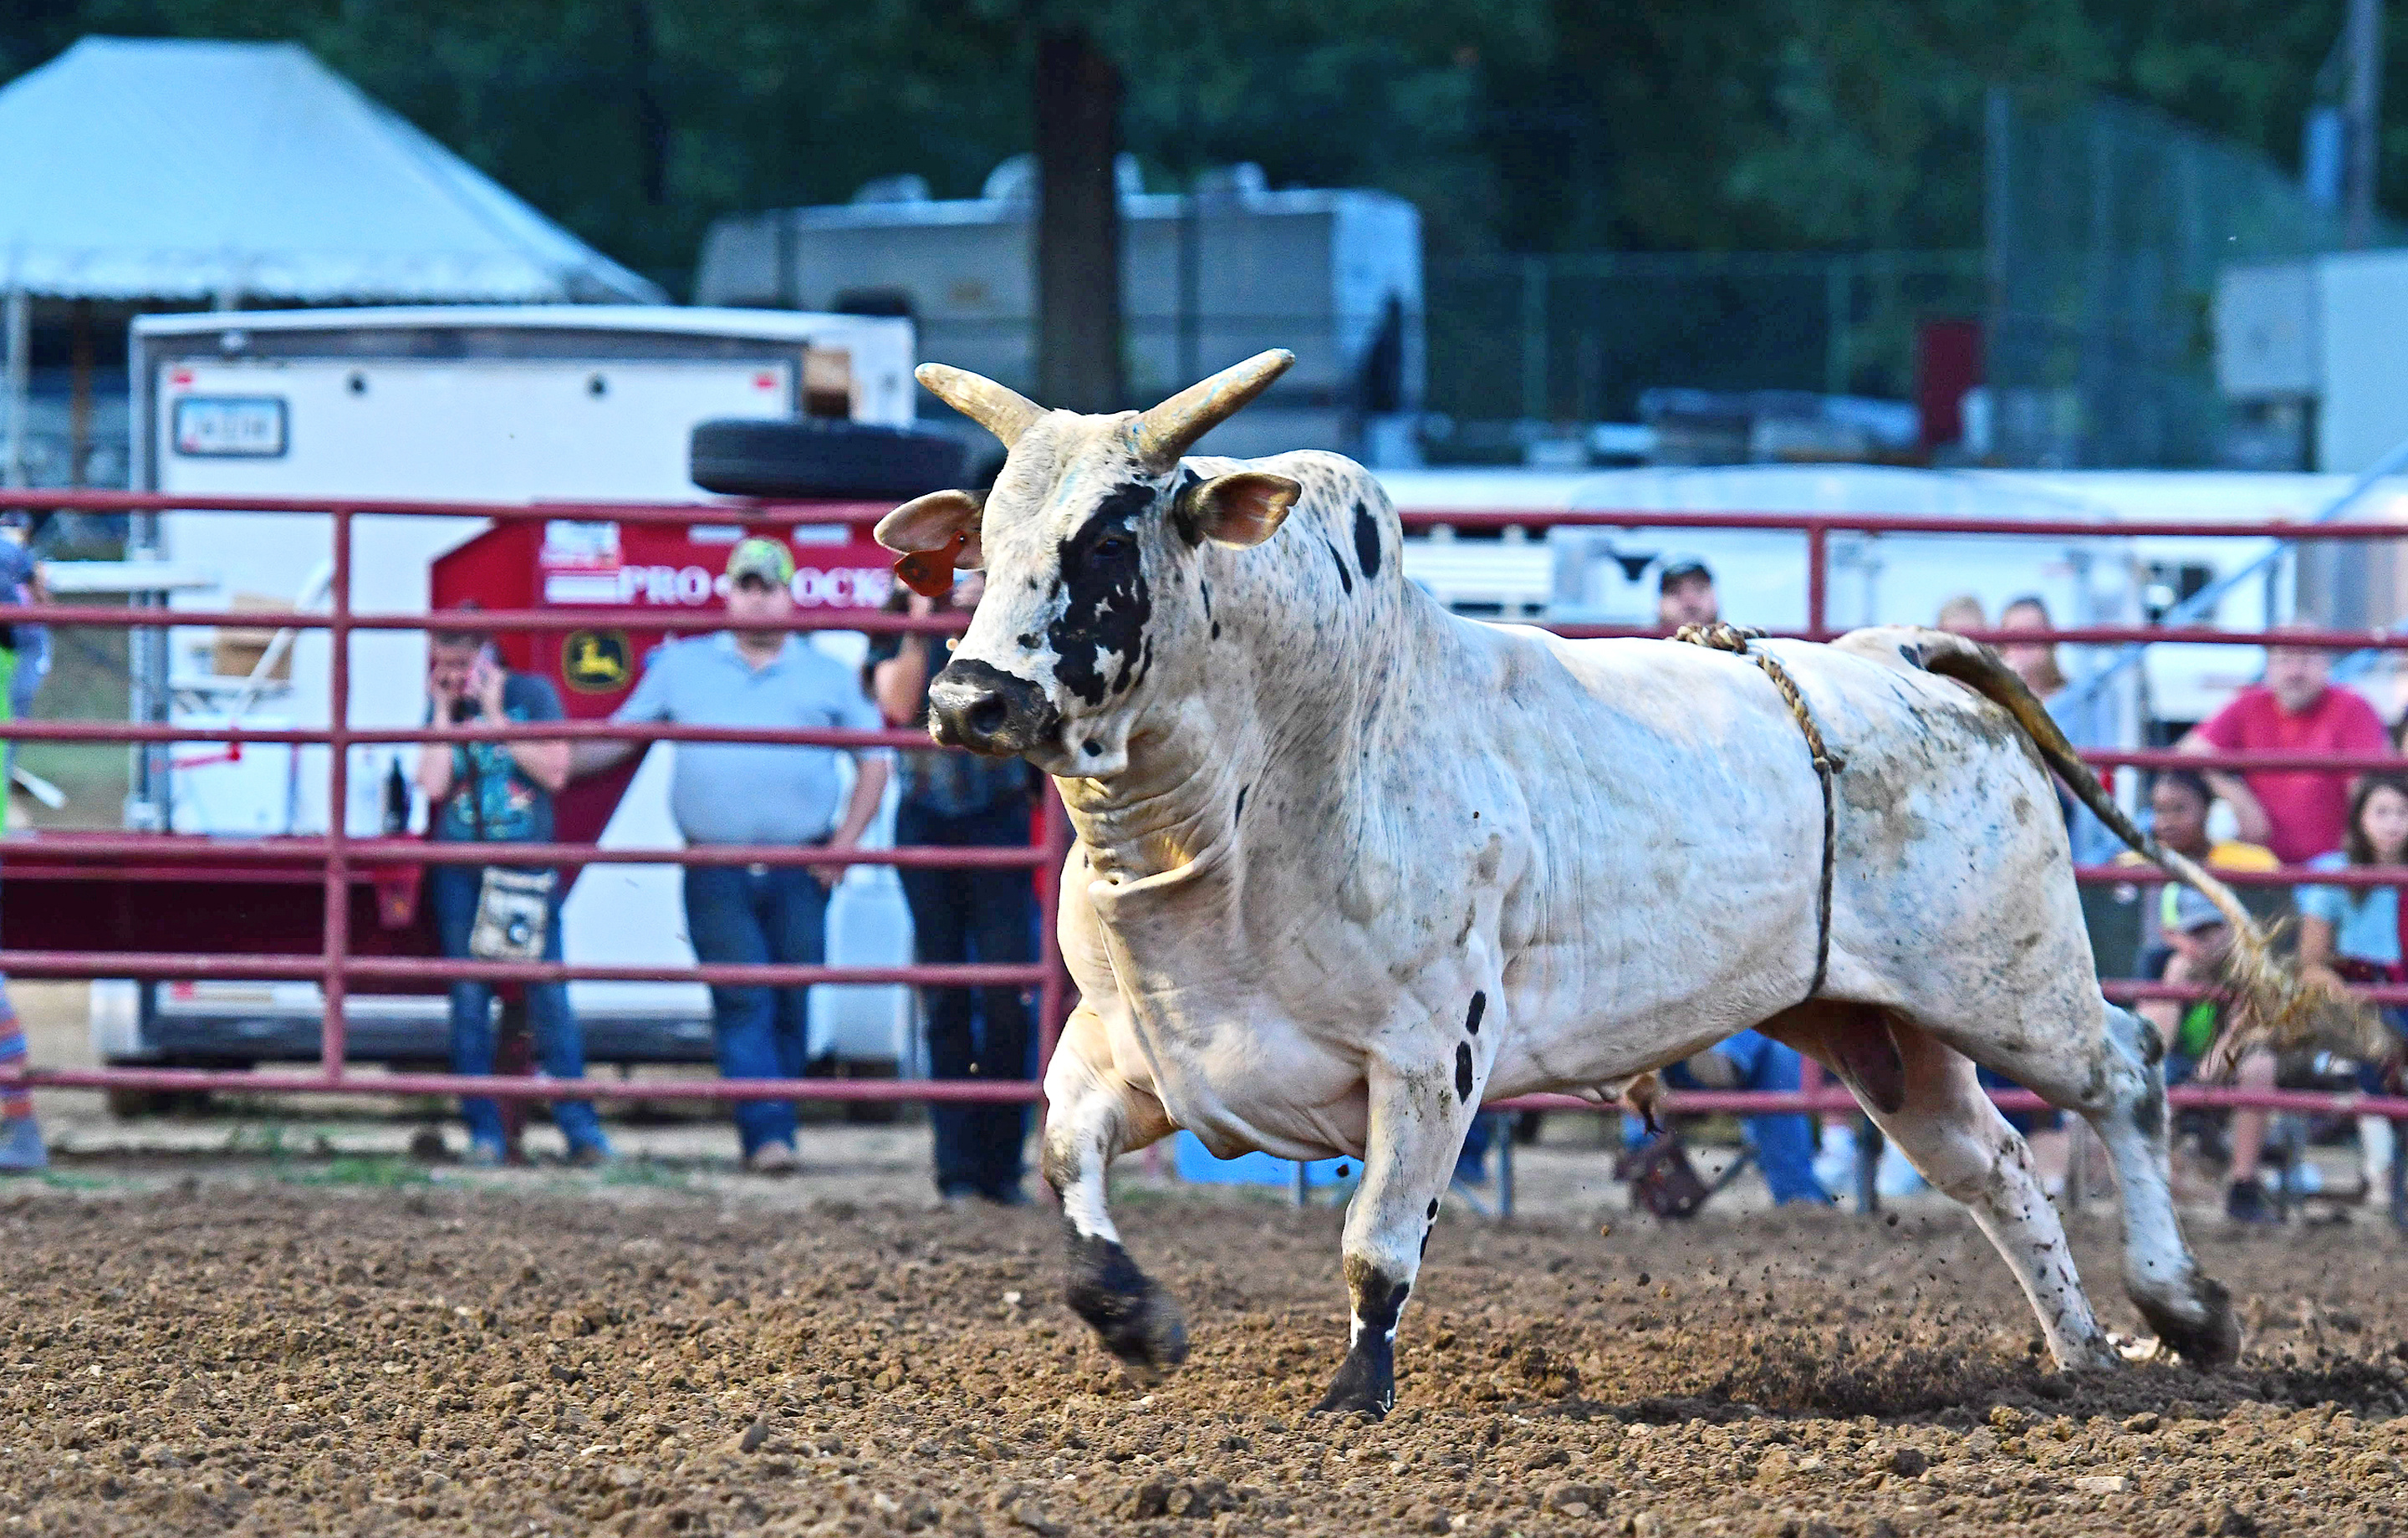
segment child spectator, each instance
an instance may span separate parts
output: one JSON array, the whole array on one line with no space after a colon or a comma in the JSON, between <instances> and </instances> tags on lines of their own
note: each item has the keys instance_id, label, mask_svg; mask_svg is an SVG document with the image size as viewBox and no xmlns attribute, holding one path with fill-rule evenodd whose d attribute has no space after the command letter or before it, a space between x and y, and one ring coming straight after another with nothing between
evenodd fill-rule
<instances>
[{"instance_id":1,"label":"child spectator","mask_svg":"<svg viewBox=\"0 0 2408 1538\"><path fill-rule=\"evenodd\" d=\"M2329 983L2408 983L2408 938L2401 928L2408 916L2397 887L2303 886L2296 896L2300 916L2300 960L2304 975ZM2313 868L2326 870L2408 864L2408 774L2379 774L2362 779L2351 799L2344 847L2311 862ZM2391 1123L2380 1117L2359 1118L2361 1148L2370 1193L2383 1186L2394 1156ZM2394 1005L2380 1011L2390 1030L2408 1035L2408 1016ZM2361 1088L2375 1093L2382 1089L2377 1067L2360 1066Z\"/></svg>"},{"instance_id":2,"label":"child spectator","mask_svg":"<svg viewBox=\"0 0 2408 1538\"><path fill-rule=\"evenodd\" d=\"M2232 933L2222 915L2204 895L2186 886L2177 890L2172 920L2165 932L2171 953L2162 980L2172 983L2211 984L2220 981ZM2138 1012L2157 1029L2166 1045L2165 1080L2170 1088L2190 1080L2216 1035L2221 1018L2216 1000L2150 1000ZM2227 1213L2236 1223L2256 1224L2275 1220L2257 1174L2271 1117L2264 1110L2237 1110L2232 1113ZM2243 1088L2272 1089L2275 1081L2275 1063L2270 1053L2256 1052L2242 1060L2235 1080Z\"/></svg>"},{"instance_id":3,"label":"child spectator","mask_svg":"<svg viewBox=\"0 0 2408 1538\"><path fill-rule=\"evenodd\" d=\"M2262 846L2237 840L2213 841L2207 827L2215 796L2206 777L2191 770L2167 770L2157 774L2150 789L2151 832L2161 846L2202 864L2234 871L2252 872L2278 869L2280 861ZM2143 906L2139 973L2144 977L2158 977L2171 955L2166 934L2173 928L2172 917L2182 884L2169 881ZM2127 850L2116 858L2117 864L2142 866L2151 863L2135 851Z\"/></svg>"}]
</instances>

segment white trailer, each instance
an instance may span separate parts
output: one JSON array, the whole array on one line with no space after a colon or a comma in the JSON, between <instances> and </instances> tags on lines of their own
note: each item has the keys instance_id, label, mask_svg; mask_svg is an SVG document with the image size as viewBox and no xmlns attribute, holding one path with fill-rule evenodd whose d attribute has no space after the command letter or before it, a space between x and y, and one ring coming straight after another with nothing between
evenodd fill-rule
<instances>
[{"instance_id":1,"label":"white trailer","mask_svg":"<svg viewBox=\"0 0 2408 1538\"><path fill-rule=\"evenodd\" d=\"M131 335L132 464L137 489L206 496L284 495L509 502L714 500L689 477L689 436L698 421L818 415L899 426L912 420L913 328L899 319L744 309L540 306L402 307L139 317ZM308 729L328 725L330 645L323 631L254 637L182 626L136 651L136 719ZM128 827L248 836L321 833L330 825L325 748L247 747L238 758L200 744L136 753ZM323 607L332 568L331 518L191 510L136 520L132 554L209 574L173 596L178 608ZM149 999L126 984L95 989L95 1043L108 1059L291 1054L313 1034L321 1000L315 984L178 986ZM690 964L673 868L609 865L578 881L565 908L564 941L569 961ZM356 611L425 611L433 561L490 526L481 519L362 517L353 521L351 601ZM572 995L588 1020L657 1037L640 1055L690 1055L708 1041L708 995L698 984L573 984ZM362 632L352 639L349 720L356 727L413 726L423 719L424 637L418 632ZM909 959L909 926L892 871L855 868L831 911L831 961L886 963ZM908 990L817 990L813 1019L843 1055L905 1057L910 1047ZM676 847L666 797L673 744L651 751L601 836L605 847ZM402 748L356 747L349 765L348 832L371 836L383 826L382 787ZM355 997L353 1037L366 1045L440 1019L439 999ZM858 633L818 633L814 643L856 660L865 643Z\"/></svg>"}]
</instances>

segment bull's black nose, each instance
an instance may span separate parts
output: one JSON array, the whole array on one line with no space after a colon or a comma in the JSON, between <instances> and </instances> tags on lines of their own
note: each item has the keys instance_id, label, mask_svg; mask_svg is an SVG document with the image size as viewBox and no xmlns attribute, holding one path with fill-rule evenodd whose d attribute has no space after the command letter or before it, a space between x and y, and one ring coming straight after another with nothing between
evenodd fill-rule
<instances>
[{"instance_id":1,"label":"bull's black nose","mask_svg":"<svg viewBox=\"0 0 2408 1538\"><path fill-rule=\"evenodd\" d=\"M1039 685L979 660L955 658L931 682L928 697L931 733L939 742L997 756L1023 753L1047 740L1059 726L1058 713Z\"/></svg>"}]
</instances>

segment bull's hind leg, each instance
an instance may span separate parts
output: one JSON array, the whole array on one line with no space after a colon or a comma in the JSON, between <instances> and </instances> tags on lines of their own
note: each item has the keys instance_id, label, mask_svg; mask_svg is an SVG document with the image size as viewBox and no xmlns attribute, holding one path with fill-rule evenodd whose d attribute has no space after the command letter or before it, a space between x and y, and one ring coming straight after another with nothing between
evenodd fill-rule
<instances>
[{"instance_id":1,"label":"bull's hind leg","mask_svg":"<svg viewBox=\"0 0 2408 1538\"><path fill-rule=\"evenodd\" d=\"M1107 1208L1107 1173L1116 1155L1152 1144L1171 1130L1158 1100L1133 1088L1105 1064L1111 1061L1100 1023L1083 1005L1071 1016L1046 1075L1047 1114L1042 1144L1041 1172L1060 1202L1068 1234L1068 1302L1115 1357L1144 1373L1178 1366L1187 1356L1185 1327L1177 1303L1136 1266L1124 1248Z\"/></svg>"},{"instance_id":2,"label":"bull's hind leg","mask_svg":"<svg viewBox=\"0 0 2408 1538\"><path fill-rule=\"evenodd\" d=\"M1867 1112L1931 1185L1964 1204L2013 1271L2039 1319L2053 1359L2064 1370L2103 1369L2120 1361L2084 1294L2059 1220L2034 1175L2028 1146L1979 1089L1972 1061L1892 1013L1870 1007L1820 1004L1792 1010L1761 1028L1822 1061L1846 1083Z\"/></svg>"},{"instance_id":3,"label":"bull's hind leg","mask_svg":"<svg viewBox=\"0 0 2408 1538\"><path fill-rule=\"evenodd\" d=\"M2225 1288L2201 1273L2182 1234L2171 1192L2169 1118L2161 1070L2163 1045L2156 1030L2127 1009L2107 1004L2101 1030L2090 1036L2072 1036L2069 1050L2050 1054L2035 1045L2030 1056L1992 1064L2052 1102L2080 1113L2099 1133L2114 1162L2122 1197L2125 1281L2129 1298L2161 1341L2192 1364L2210 1368L2229 1361L2239 1353L2239 1332Z\"/></svg>"}]
</instances>

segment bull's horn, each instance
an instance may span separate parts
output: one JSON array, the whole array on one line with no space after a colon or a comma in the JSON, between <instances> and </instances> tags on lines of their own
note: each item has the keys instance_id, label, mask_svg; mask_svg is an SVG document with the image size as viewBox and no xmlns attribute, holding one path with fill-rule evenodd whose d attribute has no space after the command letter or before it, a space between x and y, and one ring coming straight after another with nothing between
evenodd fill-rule
<instances>
[{"instance_id":1,"label":"bull's horn","mask_svg":"<svg viewBox=\"0 0 2408 1538\"><path fill-rule=\"evenodd\" d=\"M934 394L992 433L1009 449L1043 413L1043 408L1010 389L974 373L937 363L924 363L915 369L915 377Z\"/></svg>"},{"instance_id":2,"label":"bull's horn","mask_svg":"<svg viewBox=\"0 0 2408 1538\"><path fill-rule=\"evenodd\" d=\"M1256 398L1296 361L1293 352L1276 348L1258 354L1190 387L1141 414L1134 429L1140 456L1157 468L1168 469L1208 432Z\"/></svg>"}]
</instances>

